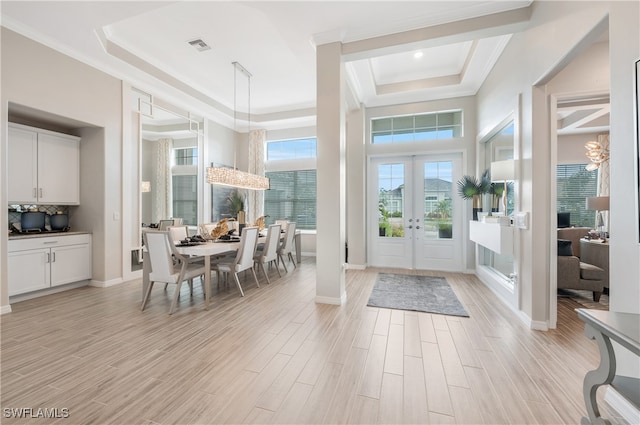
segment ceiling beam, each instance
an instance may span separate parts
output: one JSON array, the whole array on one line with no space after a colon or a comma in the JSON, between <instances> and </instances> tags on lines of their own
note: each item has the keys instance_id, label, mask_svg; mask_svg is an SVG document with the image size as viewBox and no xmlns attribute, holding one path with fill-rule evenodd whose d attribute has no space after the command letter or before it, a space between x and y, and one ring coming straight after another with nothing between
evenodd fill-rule
<instances>
[{"instance_id":1,"label":"ceiling beam","mask_svg":"<svg viewBox=\"0 0 640 425\"><path fill-rule=\"evenodd\" d=\"M352 42L342 43L342 55L346 61L366 59L374 57L418 49L439 46L490 37L515 33L524 29L528 24L532 11L532 6L499 13L442 24Z\"/></svg>"}]
</instances>

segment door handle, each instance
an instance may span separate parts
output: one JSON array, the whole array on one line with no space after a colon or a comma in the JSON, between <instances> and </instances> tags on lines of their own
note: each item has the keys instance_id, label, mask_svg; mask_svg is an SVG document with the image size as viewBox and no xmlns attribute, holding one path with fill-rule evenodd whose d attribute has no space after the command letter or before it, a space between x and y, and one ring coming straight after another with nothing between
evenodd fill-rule
<instances>
[{"instance_id":1,"label":"door handle","mask_svg":"<svg viewBox=\"0 0 640 425\"><path fill-rule=\"evenodd\" d=\"M407 220L411 223L413 220L414 219L411 219Z\"/></svg>"},{"instance_id":2,"label":"door handle","mask_svg":"<svg viewBox=\"0 0 640 425\"><path fill-rule=\"evenodd\" d=\"M412 229L412 226L410 225L409 224L408 229Z\"/></svg>"},{"instance_id":3,"label":"door handle","mask_svg":"<svg viewBox=\"0 0 640 425\"><path fill-rule=\"evenodd\" d=\"M53 252L52 255L53 257L52 262L55 262L56 260L55 252Z\"/></svg>"},{"instance_id":4,"label":"door handle","mask_svg":"<svg viewBox=\"0 0 640 425\"><path fill-rule=\"evenodd\" d=\"M37 198L37 188L33 188L32 195L32 196L34 199Z\"/></svg>"},{"instance_id":5,"label":"door handle","mask_svg":"<svg viewBox=\"0 0 640 425\"><path fill-rule=\"evenodd\" d=\"M39 196L41 199L43 195L43 191L41 187L39 190Z\"/></svg>"},{"instance_id":6,"label":"door handle","mask_svg":"<svg viewBox=\"0 0 640 425\"><path fill-rule=\"evenodd\" d=\"M417 227L416 225L416 229L420 229L420 228L419 224Z\"/></svg>"},{"instance_id":7,"label":"door handle","mask_svg":"<svg viewBox=\"0 0 640 425\"><path fill-rule=\"evenodd\" d=\"M46 263L50 263L51 261L50 253L47 253L47 259Z\"/></svg>"}]
</instances>

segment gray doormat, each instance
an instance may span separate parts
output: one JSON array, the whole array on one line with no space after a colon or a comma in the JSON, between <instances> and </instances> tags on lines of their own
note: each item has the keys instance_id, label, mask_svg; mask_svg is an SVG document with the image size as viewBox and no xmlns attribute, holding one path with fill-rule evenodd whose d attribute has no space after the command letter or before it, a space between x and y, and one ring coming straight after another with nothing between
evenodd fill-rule
<instances>
[{"instance_id":1,"label":"gray doormat","mask_svg":"<svg viewBox=\"0 0 640 425\"><path fill-rule=\"evenodd\" d=\"M406 275L385 273L379 273L367 305L377 307L425 312L439 314L469 317L469 316L444 277Z\"/></svg>"}]
</instances>

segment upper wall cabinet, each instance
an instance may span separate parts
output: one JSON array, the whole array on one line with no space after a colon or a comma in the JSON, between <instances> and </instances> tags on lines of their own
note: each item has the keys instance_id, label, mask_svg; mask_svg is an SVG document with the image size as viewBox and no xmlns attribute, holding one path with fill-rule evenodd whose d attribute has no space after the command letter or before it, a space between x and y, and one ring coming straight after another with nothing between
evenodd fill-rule
<instances>
[{"instance_id":1,"label":"upper wall cabinet","mask_svg":"<svg viewBox=\"0 0 640 425\"><path fill-rule=\"evenodd\" d=\"M38 204L61 205L79 205L79 144L80 138L68 135L16 124L10 123L8 131L8 203L13 204Z\"/></svg>"}]
</instances>

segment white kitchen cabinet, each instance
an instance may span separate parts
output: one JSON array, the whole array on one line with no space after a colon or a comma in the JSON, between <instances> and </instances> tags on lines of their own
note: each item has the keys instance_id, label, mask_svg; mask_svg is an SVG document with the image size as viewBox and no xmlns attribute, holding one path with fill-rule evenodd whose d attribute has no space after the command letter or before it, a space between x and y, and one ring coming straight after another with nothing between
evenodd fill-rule
<instances>
[{"instance_id":1,"label":"white kitchen cabinet","mask_svg":"<svg viewBox=\"0 0 640 425\"><path fill-rule=\"evenodd\" d=\"M21 239L9 239L8 244L8 290L9 296L17 295L84 280L90 279L92 274L91 263L91 234L76 234L65 236L55 236L33 237Z\"/></svg>"},{"instance_id":2,"label":"white kitchen cabinet","mask_svg":"<svg viewBox=\"0 0 640 425\"><path fill-rule=\"evenodd\" d=\"M8 292L10 296L47 288L50 287L50 265L49 261L50 255L50 248L21 251L8 252Z\"/></svg>"},{"instance_id":3,"label":"white kitchen cabinet","mask_svg":"<svg viewBox=\"0 0 640 425\"><path fill-rule=\"evenodd\" d=\"M9 123L8 133L8 203L16 204L79 205L79 137L58 133L17 124Z\"/></svg>"}]
</instances>

